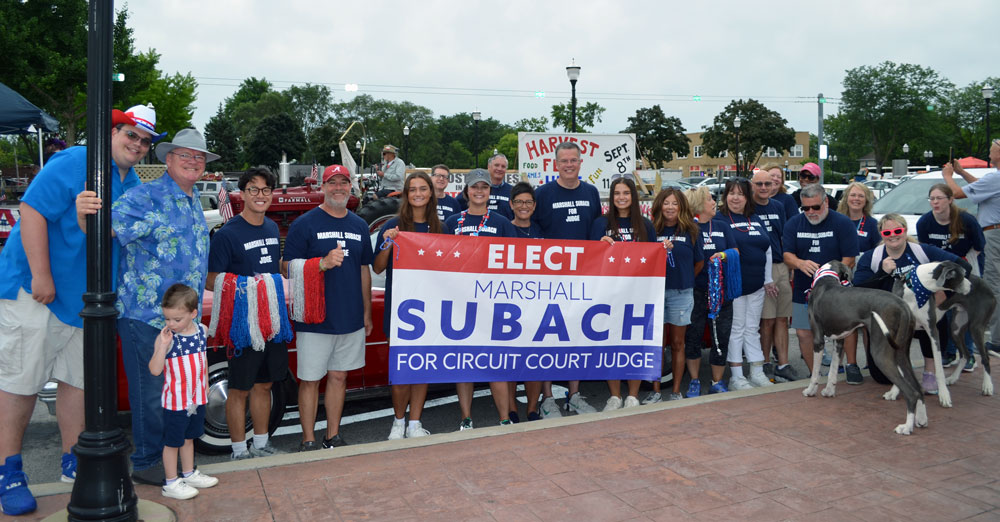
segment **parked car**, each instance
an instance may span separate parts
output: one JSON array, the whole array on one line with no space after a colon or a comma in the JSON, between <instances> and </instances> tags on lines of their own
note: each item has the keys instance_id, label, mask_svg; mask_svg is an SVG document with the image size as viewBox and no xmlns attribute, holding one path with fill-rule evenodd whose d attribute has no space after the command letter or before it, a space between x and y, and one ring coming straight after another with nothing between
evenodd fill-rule
<instances>
[{"instance_id":1,"label":"parked car","mask_svg":"<svg viewBox=\"0 0 1000 522\"><path fill-rule=\"evenodd\" d=\"M677 188L683 191L696 187L696 185L693 185L682 180L664 180L660 188L662 190L669 187Z\"/></svg>"},{"instance_id":2,"label":"parked car","mask_svg":"<svg viewBox=\"0 0 1000 522\"><path fill-rule=\"evenodd\" d=\"M909 235L916 236L916 223L920 216L931 210L927 197L931 187L936 184L944 182L940 170L923 174L914 176L904 183L900 183L886 193L874 203L872 211L876 219L887 213L896 213L902 215L907 221ZM973 204L967 199L956 199L955 204L975 216L978 214L978 205ZM966 170L977 178L995 170L990 168L971 168ZM967 184L957 173L954 178L959 187Z\"/></svg>"},{"instance_id":3,"label":"parked car","mask_svg":"<svg viewBox=\"0 0 1000 522\"><path fill-rule=\"evenodd\" d=\"M692 176L690 177L682 178L677 181L683 182L689 184L693 186L697 186L711 178L710 176Z\"/></svg>"},{"instance_id":4,"label":"parked car","mask_svg":"<svg viewBox=\"0 0 1000 522\"><path fill-rule=\"evenodd\" d=\"M882 196L901 182L899 180L889 179L890 180L883 179L879 180L870 180L863 183L870 188L876 200L882 197Z\"/></svg>"}]
</instances>

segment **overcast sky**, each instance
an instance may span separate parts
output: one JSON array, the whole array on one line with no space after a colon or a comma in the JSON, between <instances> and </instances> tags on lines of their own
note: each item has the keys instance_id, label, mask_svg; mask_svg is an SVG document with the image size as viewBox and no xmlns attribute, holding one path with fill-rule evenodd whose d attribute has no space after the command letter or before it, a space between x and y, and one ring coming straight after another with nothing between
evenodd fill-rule
<instances>
[{"instance_id":1,"label":"overcast sky","mask_svg":"<svg viewBox=\"0 0 1000 522\"><path fill-rule=\"evenodd\" d=\"M593 100L608 109L595 132L619 132L638 108L660 104L667 115L680 117L688 131L699 131L733 99L753 97L779 113L797 130L817 131L817 92L838 99L845 70L888 60L930 67L959 87L1000 74L999 3L995 0L736 1L504 1L346 1L180 0L128 3L138 50L153 48L161 54L160 68L168 73L191 73L199 83L194 123L200 130L245 77L266 77L279 89L306 82L328 84L338 102L356 95L345 91L344 83L357 83L361 94L427 106L436 116L476 110L507 124L525 117L549 116L551 105L568 100L570 88L565 69L573 58L582 69L576 95L580 104ZM835 102L826 106L827 115L837 109Z\"/></svg>"}]
</instances>

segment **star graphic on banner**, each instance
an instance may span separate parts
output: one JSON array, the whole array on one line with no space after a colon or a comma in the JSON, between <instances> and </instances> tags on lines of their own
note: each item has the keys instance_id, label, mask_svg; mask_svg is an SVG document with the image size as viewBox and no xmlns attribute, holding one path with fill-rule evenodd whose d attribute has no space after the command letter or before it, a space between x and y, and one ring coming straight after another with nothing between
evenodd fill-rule
<instances>
[{"instance_id":1,"label":"star graphic on banner","mask_svg":"<svg viewBox=\"0 0 1000 522\"><path fill-rule=\"evenodd\" d=\"M444 254L443 253L441 250L437 250L436 252L436 256L439 257L440 257Z\"/></svg>"},{"instance_id":2,"label":"star graphic on banner","mask_svg":"<svg viewBox=\"0 0 1000 522\"><path fill-rule=\"evenodd\" d=\"M455 251L454 253L454 257L457 258L461 257L460 256L460 252L459 251Z\"/></svg>"},{"instance_id":3,"label":"star graphic on banner","mask_svg":"<svg viewBox=\"0 0 1000 522\"><path fill-rule=\"evenodd\" d=\"M624 259L625 263L630 263L630 259L631 258L627 257Z\"/></svg>"},{"instance_id":4,"label":"star graphic on banner","mask_svg":"<svg viewBox=\"0 0 1000 522\"><path fill-rule=\"evenodd\" d=\"M640 258L640 261L643 265L646 261L646 258L645 257L641 257L643 258Z\"/></svg>"},{"instance_id":5,"label":"star graphic on banner","mask_svg":"<svg viewBox=\"0 0 1000 522\"><path fill-rule=\"evenodd\" d=\"M419 249L418 251L418 255L421 256L423 256L425 252L423 249Z\"/></svg>"},{"instance_id":6,"label":"star graphic on banner","mask_svg":"<svg viewBox=\"0 0 1000 522\"><path fill-rule=\"evenodd\" d=\"M608 258L609 262L613 262L612 263L616 260L615 259L613 256Z\"/></svg>"}]
</instances>

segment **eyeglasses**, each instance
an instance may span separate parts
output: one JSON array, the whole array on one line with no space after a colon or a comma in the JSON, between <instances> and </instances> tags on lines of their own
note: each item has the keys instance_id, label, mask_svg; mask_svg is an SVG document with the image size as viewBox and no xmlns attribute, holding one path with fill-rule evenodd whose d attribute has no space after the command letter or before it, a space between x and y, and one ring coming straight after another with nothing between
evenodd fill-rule
<instances>
[{"instance_id":1,"label":"eyeglasses","mask_svg":"<svg viewBox=\"0 0 1000 522\"><path fill-rule=\"evenodd\" d=\"M948 198L943 196L939 196L937 197L930 197L929 196L928 201L932 203L939 201L944 201L950 199Z\"/></svg>"},{"instance_id":2,"label":"eyeglasses","mask_svg":"<svg viewBox=\"0 0 1000 522\"><path fill-rule=\"evenodd\" d=\"M815 205L802 205L800 208L802 212L810 211L819 211L822 207L822 203Z\"/></svg>"},{"instance_id":3,"label":"eyeglasses","mask_svg":"<svg viewBox=\"0 0 1000 522\"><path fill-rule=\"evenodd\" d=\"M567 159L565 158L563 159L559 159L558 158L557 163L561 165L565 165L567 164L571 165L575 164L580 163L581 160L577 158L571 158Z\"/></svg>"},{"instance_id":4,"label":"eyeglasses","mask_svg":"<svg viewBox=\"0 0 1000 522\"><path fill-rule=\"evenodd\" d=\"M533 200L518 200L516 199L511 201L512 205L515 206L526 207L530 207L535 205L535 201Z\"/></svg>"},{"instance_id":5,"label":"eyeglasses","mask_svg":"<svg viewBox=\"0 0 1000 522\"><path fill-rule=\"evenodd\" d=\"M881 233L882 236L887 238L893 236L905 234L906 229L902 227L898 227L900 228L882 230Z\"/></svg>"},{"instance_id":6,"label":"eyeglasses","mask_svg":"<svg viewBox=\"0 0 1000 522\"><path fill-rule=\"evenodd\" d=\"M758 187L768 187L772 186L772 182L768 181L764 181L766 182L753 182L753 186L754 185Z\"/></svg>"},{"instance_id":7,"label":"eyeglasses","mask_svg":"<svg viewBox=\"0 0 1000 522\"><path fill-rule=\"evenodd\" d=\"M132 142L139 142L143 146L149 148L152 144L152 140L149 138L142 137L137 133L130 130L123 131L127 138Z\"/></svg>"},{"instance_id":8,"label":"eyeglasses","mask_svg":"<svg viewBox=\"0 0 1000 522\"><path fill-rule=\"evenodd\" d=\"M260 188L253 186L248 186L244 189L252 196L256 196L260 194L267 196L272 194L272 189L269 187L264 187Z\"/></svg>"},{"instance_id":9,"label":"eyeglasses","mask_svg":"<svg viewBox=\"0 0 1000 522\"><path fill-rule=\"evenodd\" d=\"M434 174L430 177L435 178L439 178L448 179L449 177L450 176L446 173L436 173L438 174Z\"/></svg>"},{"instance_id":10,"label":"eyeglasses","mask_svg":"<svg viewBox=\"0 0 1000 522\"><path fill-rule=\"evenodd\" d=\"M179 153L171 151L170 154L172 154L184 161L188 161L193 160L196 162L206 162L206 155L194 155L186 153Z\"/></svg>"}]
</instances>

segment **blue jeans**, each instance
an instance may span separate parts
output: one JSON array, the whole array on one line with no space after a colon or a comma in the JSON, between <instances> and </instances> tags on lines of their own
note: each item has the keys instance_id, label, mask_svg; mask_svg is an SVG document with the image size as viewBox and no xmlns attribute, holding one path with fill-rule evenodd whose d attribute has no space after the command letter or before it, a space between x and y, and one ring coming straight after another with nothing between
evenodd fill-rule
<instances>
[{"instance_id":1,"label":"blue jeans","mask_svg":"<svg viewBox=\"0 0 1000 522\"><path fill-rule=\"evenodd\" d=\"M143 470L157 465L162 459L162 444L164 423L161 396L164 382L163 375L154 376L149 372L148 364L153 355L155 338L159 334L159 330L141 321L119 318L117 324L121 339L123 362L129 386L128 393L132 416L132 432L135 451L131 457L134 470Z\"/></svg>"}]
</instances>

